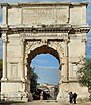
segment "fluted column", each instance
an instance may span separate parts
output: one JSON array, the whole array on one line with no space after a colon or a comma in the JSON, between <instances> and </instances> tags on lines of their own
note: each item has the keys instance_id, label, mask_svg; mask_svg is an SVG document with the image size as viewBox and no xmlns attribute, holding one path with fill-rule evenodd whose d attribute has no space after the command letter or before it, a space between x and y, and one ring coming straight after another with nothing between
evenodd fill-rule
<instances>
[{"instance_id":1,"label":"fluted column","mask_svg":"<svg viewBox=\"0 0 91 105\"><path fill-rule=\"evenodd\" d=\"M69 53L68 49L69 51L68 46L68 42L69 41L65 40L65 56L64 60L65 66L65 80L68 81L69 79L69 62L68 58L69 56L68 51Z\"/></svg>"},{"instance_id":2,"label":"fluted column","mask_svg":"<svg viewBox=\"0 0 91 105\"><path fill-rule=\"evenodd\" d=\"M24 80L24 73L25 75L24 70L24 41L26 40L22 39L20 40L21 46L21 80Z\"/></svg>"},{"instance_id":3,"label":"fluted column","mask_svg":"<svg viewBox=\"0 0 91 105\"><path fill-rule=\"evenodd\" d=\"M4 33L4 30L2 35L3 47L3 73L2 80L6 80L7 78L7 32L5 31ZM6 3L4 3L2 8L4 8L2 10L3 12L3 16L2 29L3 27L7 29L8 23L8 4Z\"/></svg>"},{"instance_id":4,"label":"fluted column","mask_svg":"<svg viewBox=\"0 0 91 105\"><path fill-rule=\"evenodd\" d=\"M2 79L5 80L7 79L7 37L6 33L2 35L3 45L3 74Z\"/></svg>"}]
</instances>

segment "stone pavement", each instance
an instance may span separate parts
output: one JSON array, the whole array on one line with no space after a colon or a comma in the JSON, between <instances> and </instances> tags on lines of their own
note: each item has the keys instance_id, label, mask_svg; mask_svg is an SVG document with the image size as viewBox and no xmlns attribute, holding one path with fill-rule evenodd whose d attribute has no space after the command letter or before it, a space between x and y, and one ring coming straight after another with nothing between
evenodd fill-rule
<instances>
[{"instance_id":1,"label":"stone pavement","mask_svg":"<svg viewBox=\"0 0 91 105\"><path fill-rule=\"evenodd\" d=\"M55 102L57 101L53 102L47 101L48 102L44 101L33 101L31 102L20 102L22 103L18 102L1 102L0 105L71 105L69 104L70 103L66 104L59 102ZM79 102L75 105L91 105L91 101L89 102Z\"/></svg>"},{"instance_id":2,"label":"stone pavement","mask_svg":"<svg viewBox=\"0 0 91 105\"><path fill-rule=\"evenodd\" d=\"M77 103L77 105L91 105L91 102L83 102L81 103Z\"/></svg>"}]
</instances>

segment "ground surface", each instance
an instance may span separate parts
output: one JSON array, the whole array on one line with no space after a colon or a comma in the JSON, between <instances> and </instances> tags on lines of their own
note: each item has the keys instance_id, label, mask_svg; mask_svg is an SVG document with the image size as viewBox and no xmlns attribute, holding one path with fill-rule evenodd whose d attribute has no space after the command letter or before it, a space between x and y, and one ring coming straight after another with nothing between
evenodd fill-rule
<instances>
[{"instance_id":1,"label":"ground surface","mask_svg":"<svg viewBox=\"0 0 91 105\"><path fill-rule=\"evenodd\" d=\"M1 102L0 105L71 105L69 104L65 104L58 102L51 102L39 101L36 101L32 102L25 102L27 103L21 102L23 103L15 102ZM91 101L89 102L79 102L75 105L91 105Z\"/></svg>"}]
</instances>

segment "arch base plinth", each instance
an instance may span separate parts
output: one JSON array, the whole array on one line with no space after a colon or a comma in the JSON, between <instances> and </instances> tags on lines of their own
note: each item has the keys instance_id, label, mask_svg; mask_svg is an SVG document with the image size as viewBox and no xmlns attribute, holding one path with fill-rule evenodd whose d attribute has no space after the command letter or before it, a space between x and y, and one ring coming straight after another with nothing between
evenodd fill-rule
<instances>
[{"instance_id":1,"label":"arch base plinth","mask_svg":"<svg viewBox=\"0 0 91 105\"><path fill-rule=\"evenodd\" d=\"M14 81L16 82L10 81L2 81L1 84L1 100L4 101L19 101L23 102L32 101L32 99L33 101L32 94L26 90L25 89L26 85L28 89L29 85L27 82L24 82L20 81L22 82L18 81Z\"/></svg>"}]
</instances>

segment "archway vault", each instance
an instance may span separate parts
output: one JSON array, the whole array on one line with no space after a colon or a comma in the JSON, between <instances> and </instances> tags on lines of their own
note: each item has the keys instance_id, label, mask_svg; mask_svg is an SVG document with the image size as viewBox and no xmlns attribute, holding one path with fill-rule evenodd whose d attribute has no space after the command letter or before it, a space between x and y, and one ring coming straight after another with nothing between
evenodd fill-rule
<instances>
[{"instance_id":1,"label":"archway vault","mask_svg":"<svg viewBox=\"0 0 91 105\"><path fill-rule=\"evenodd\" d=\"M32 59L37 55L42 54L47 54L48 53L52 55L58 60L59 64L60 64L61 61L64 56L64 48L61 46L62 42L63 41L57 42L57 40L53 41L48 41L48 39L46 43L43 43L42 39L41 41L25 41L25 50L26 54L25 57L25 62L30 64Z\"/></svg>"},{"instance_id":2,"label":"archway vault","mask_svg":"<svg viewBox=\"0 0 91 105\"><path fill-rule=\"evenodd\" d=\"M58 61L60 64L60 60L59 53L57 52L58 51L46 45L44 45L36 48L32 51L30 49L30 54L28 54L27 62L30 64L32 59L37 55L42 54L47 54L48 53L54 56Z\"/></svg>"}]
</instances>

